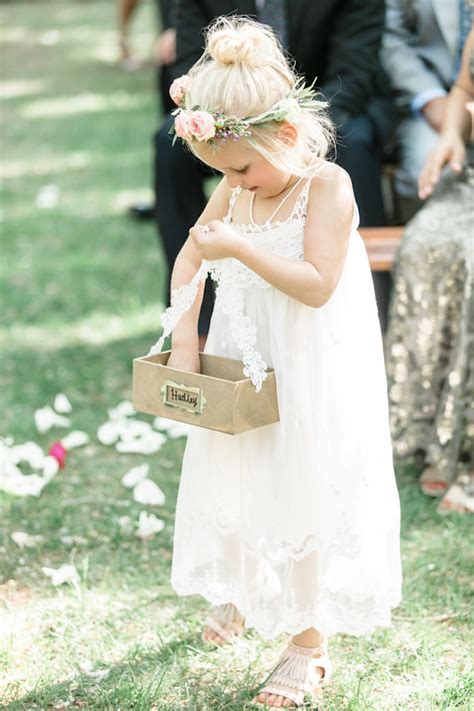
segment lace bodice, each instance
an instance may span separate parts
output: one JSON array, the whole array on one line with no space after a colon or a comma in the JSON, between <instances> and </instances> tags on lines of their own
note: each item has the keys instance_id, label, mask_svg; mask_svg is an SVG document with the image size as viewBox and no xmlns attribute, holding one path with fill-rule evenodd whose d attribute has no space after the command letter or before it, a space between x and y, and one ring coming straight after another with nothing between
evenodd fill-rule
<instances>
[{"instance_id":1,"label":"lace bodice","mask_svg":"<svg viewBox=\"0 0 474 711\"><path fill-rule=\"evenodd\" d=\"M216 302L228 317L233 339L242 354L244 375L250 379L258 392L267 376L266 372L267 366L262 357L255 348L257 337L256 327L244 313L245 297L245 289L252 287L273 288L270 284L238 260L231 258L204 262L190 283L172 291L171 304L161 316L163 334L148 355L160 352L166 337L170 335L183 315L194 303L200 282L205 280L208 275L216 282ZM224 223L230 225L245 239L273 254L291 259L300 260L304 258L304 230L307 208L310 179L307 179L297 198L293 209L289 217L282 221L271 220L263 224L249 223L245 224L233 223L232 218L234 206L242 191L239 187L232 190L227 214L224 218ZM281 202L274 214L275 215L282 204Z\"/></svg>"}]
</instances>

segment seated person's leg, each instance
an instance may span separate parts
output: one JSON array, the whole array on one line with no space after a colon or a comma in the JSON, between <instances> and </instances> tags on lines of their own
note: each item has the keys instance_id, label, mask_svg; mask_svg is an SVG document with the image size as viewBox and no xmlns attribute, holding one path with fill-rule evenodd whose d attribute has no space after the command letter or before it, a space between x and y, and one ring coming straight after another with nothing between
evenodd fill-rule
<instances>
[{"instance_id":1,"label":"seated person's leg","mask_svg":"<svg viewBox=\"0 0 474 711\"><path fill-rule=\"evenodd\" d=\"M362 115L348 120L338 128L338 141L336 162L348 172L352 180L355 196L359 209L361 226L382 226L386 224L381 183L381 150L377 144L373 124L368 116ZM391 284L391 278L389 272L372 272L381 328L385 333L387 323Z\"/></svg>"},{"instance_id":2,"label":"seated person's leg","mask_svg":"<svg viewBox=\"0 0 474 711\"><path fill-rule=\"evenodd\" d=\"M170 275L177 255L188 236L189 229L196 221L206 205L206 199L203 189L204 178L209 175L197 158L186 149L178 139L173 146L169 130L174 118L168 115L154 138L154 182L157 226L164 248ZM199 334L207 334L213 303L213 288L207 283L199 323Z\"/></svg>"},{"instance_id":3,"label":"seated person's leg","mask_svg":"<svg viewBox=\"0 0 474 711\"><path fill-rule=\"evenodd\" d=\"M338 127L337 148L336 162L348 172L352 180L355 196L359 209L361 226L381 226L385 224L385 219L381 181L381 151L376 142L375 132L371 119L365 115L360 115L348 120Z\"/></svg>"},{"instance_id":4,"label":"seated person's leg","mask_svg":"<svg viewBox=\"0 0 474 711\"><path fill-rule=\"evenodd\" d=\"M427 156L434 146L439 135L423 117L407 117L400 124L397 130L397 141L400 153L400 166L396 173L395 188L400 199L401 217L403 223L409 221L421 206L422 202L418 197L418 188L417 183L420 172L426 161Z\"/></svg>"}]
</instances>

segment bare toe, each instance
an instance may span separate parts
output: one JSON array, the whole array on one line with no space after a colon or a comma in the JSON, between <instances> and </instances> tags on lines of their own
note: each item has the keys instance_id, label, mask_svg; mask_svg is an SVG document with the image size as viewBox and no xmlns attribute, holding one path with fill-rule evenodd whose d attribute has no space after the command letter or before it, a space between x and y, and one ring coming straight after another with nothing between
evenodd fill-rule
<instances>
[{"instance_id":1,"label":"bare toe","mask_svg":"<svg viewBox=\"0 0 474 711\"><path fill-rule=\"evenodd\" d=\"M211 636L212 641L219 645L221 645L225 643L225 641L217 632L213 631L212 634L212 638Z\"/></svg>"},{"instance_id":2,"label":"bare toe","mask_svg":"<svg viewBox=\"0 0 474 711\"><path fill-rule=\"evenodd\" d=\"M203 634L203 637L205 641L212 642L219 645L223 643L223 641L221 637L211 628L206 628Z\"/></svg>"}]
</instances>

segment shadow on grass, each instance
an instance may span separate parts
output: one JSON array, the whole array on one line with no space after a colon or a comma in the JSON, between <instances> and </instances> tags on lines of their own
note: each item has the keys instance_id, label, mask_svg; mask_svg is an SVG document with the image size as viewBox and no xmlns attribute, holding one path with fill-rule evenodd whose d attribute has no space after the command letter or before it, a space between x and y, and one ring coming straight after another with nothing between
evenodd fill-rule
<instances>
[{"instance_id":1,"label":"shadow on grass","mask_svg":"<svg viewBox=\"0 0 474 711\"><path fill-rule=\"evenodd\" d=\"M183 709L222 711L240 711L244 708L252 708L250 702L258 688L258 682L249 667L238 679L238 687L234 689L235 677L230 676L224 681L215 679L215 673L209 678L210 664L207 672L197 672L190 669L194 659L213 653L203 646L199 635L188 635L152 648L138 645L130 650L124 658L113 665L99 664L88 673L75 669L69 677L52 685L41 679L33 690L20 698L16 698L13 684L6 692L12 700L4 707L12 711L31 711L35 709L64 708L85 708L92 711L100 709L120 709L138 711L176 711Z\"/></svg>"}]
</instances>

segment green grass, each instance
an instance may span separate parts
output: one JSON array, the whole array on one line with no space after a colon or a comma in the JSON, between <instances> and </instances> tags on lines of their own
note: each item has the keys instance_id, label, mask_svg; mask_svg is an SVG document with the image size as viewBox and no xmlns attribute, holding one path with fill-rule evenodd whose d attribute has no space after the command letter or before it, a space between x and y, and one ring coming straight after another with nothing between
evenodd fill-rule
<instances>
[{"instance_id":1,"label":"green grass","mask_svg":"<svg viewBox=\"0 0 474 711\"><path fill-rule=\"evenodd\" d=\"M158 335L158 321L165 290L165 268L152 226L130 222L123 212L132 200L150 195L150 136L158 120L152 68L133 74L122 73L113 65L114 3L69 2L2 5L3 39L2 204L0 318L2 432L20 442L33 439L46 449L61 431L39 437L33 423L33 410L51 402L57 392L66 392L73 405L73 427L89 432L92 443L71 453L66 466L38 498L19 499L0 494L0 640L0 707L18 710L74 708L122 710L199 711L238 711L253 708L249 700L280 648L281 640L263 643L251 632L234 646L210 652L199 638L206 603L198 598L177 598L169 585L173 519L183 441L170 441L150 461L151 475L167 494L166 506L156 512L167 523L164 531L147 543L120 529L118 518L126 514L136 521L141 508L119 482L123 473L146 458L119 454L99 444L94 434L111 406L131 394L131 359L146 352ZM403 517L404 598L391 628L360 639L339 634L330 644L336 672L320 708L335 711L419 711L467 709L474 703L472 627L468 615L472 592L471 522L468 517L436 515L436 502L419 494L414 467L398 471ZM81 576L80 587L52 587L40 568L74 562ZM145 55L153 41L153 5L143 3L134 28L136 44ZM47 184L59 187L59 202L53 209L37 209L36 194ZM45 536L36 548L20 550L10 538L15 529ZM63 544L64 535L81 536L86 542Z\"/></svg>"}]
</instances>

